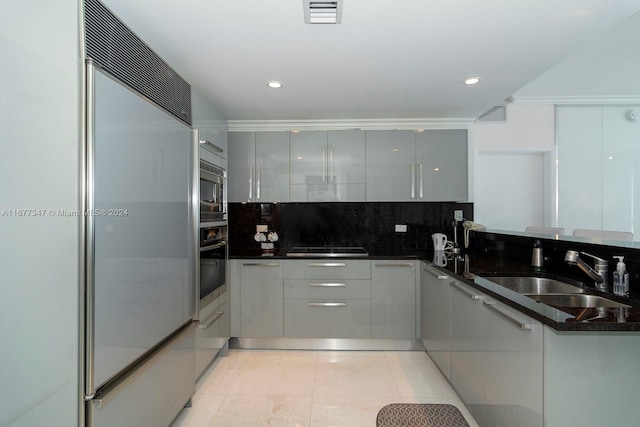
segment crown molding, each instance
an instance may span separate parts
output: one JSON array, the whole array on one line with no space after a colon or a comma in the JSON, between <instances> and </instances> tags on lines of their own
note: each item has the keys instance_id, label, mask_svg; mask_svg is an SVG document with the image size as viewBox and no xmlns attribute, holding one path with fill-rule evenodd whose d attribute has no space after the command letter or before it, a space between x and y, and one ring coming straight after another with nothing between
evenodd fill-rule
<instances>
[{"instance_id":1,"label":"crown molding","mask_svg":"<svg viewBox=\"0 0 640 427\"><path fill-rule=\"evenodd\" d=\"M319 130L342 130L347 129L370 130L406 130L429 129L453 129L468 128L475 120L475 118L458 118L436 119L423 118L421 119L360 119L328 120L228 120L228 129L230 132L237 131L289 131L298 130L302 131Z\"/></svg>"},{"instance_id":2,"label":"crown molding","mask_svg":"<svg viewBox=\"0 0 640 427\"><path fill-rule=\"evenodd\" d=\"M640 95L617 95L599 96L596 95L592 96L512 96L509 102L521 104L545 104L568 105L640 105Z\"/></svg>"}]
</instances>

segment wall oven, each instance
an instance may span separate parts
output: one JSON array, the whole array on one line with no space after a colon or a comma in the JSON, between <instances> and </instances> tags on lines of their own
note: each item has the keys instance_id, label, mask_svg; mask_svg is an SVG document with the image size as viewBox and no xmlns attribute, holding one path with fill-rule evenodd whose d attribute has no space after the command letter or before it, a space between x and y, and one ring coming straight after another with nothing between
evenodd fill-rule
<instances>
[{"instance_id":1,"label":"wall oven","mask_svg":"<svg viewBox=\"0 0 640 427\"><path fill-rule=\"evenodd\" d=\"M226 201L226 171L219 167L203 160L200 160L200 223L226 220L227 214L226 210L227 206Z\"/></svg>"},{"instance_id":2,"label":"wall oven","mask_svg":"<svg viewBox=\"0 0 640 427\"><path fill-rule=\"evenodd\" d=\"M201 311L209 304L218 298L222 293L226 291L226 271L227 249L227 225L222 226L210 227L204 227L200 228L200 265L199 298L199 311Z\"/></svg>"}]
</instances>

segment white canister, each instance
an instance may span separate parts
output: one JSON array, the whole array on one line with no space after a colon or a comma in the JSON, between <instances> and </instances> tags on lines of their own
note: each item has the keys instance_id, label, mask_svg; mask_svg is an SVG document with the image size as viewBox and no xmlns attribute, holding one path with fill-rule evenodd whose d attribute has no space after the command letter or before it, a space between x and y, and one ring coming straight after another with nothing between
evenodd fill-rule
<instances>
[{"instance_id":1,"label":"white canister","mask_svg":"<svg viewBox=\"0 0 640 427\"><path fill-rule=\"evenodd\" d=\"M441 233L433 233L432 236L434 248L435 251L443 251L446 249L447 245L447 237L445 234Z\"/></svg>"}]
</instances>

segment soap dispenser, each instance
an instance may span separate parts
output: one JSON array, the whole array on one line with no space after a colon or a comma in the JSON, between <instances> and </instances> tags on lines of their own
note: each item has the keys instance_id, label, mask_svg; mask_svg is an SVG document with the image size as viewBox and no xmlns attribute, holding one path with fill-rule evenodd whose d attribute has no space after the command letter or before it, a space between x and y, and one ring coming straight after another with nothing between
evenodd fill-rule
<instances>
[{"instance_id":1,"label":"soap dispenser","mask_svg":"<svg viewBox=\"0 0 640 427\"><path fill-rule=\"evenodd\" d=\"M629 275L626 269L623 256L614 256L614 258L618 258L618 261L616 269L613 274L613 292L615 295L629 297Z\"/></svg>"},{"instance_id":2,"label":"soap dispenser","mask_svg":"<svg viewBox=\"0 0 640 427\"><path fill-rule=\"evenodd\" d=\"M540 240L536 240L534 243L531 265L533 270L537 272L541 272L544 271L544 259Z\"/></svg>"}]
</instances>

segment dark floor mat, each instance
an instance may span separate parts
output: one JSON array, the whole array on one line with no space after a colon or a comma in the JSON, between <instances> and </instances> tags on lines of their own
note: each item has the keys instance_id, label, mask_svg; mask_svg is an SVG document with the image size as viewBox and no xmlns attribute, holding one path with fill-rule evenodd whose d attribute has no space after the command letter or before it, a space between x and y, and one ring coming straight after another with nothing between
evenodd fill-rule
<instances>
[{"instance_id":1,"label":"dark floor mat","mask_svg":"<svg viewBox=\"0 0 640 427\"><path fill-rule=\"evenodd\" d=\"M376 427L412 427L416 426L425 427L470 427L464 417L457 407L449 404L389 404L381 409L377 416Z\"/></svg>"}]
</instances>

